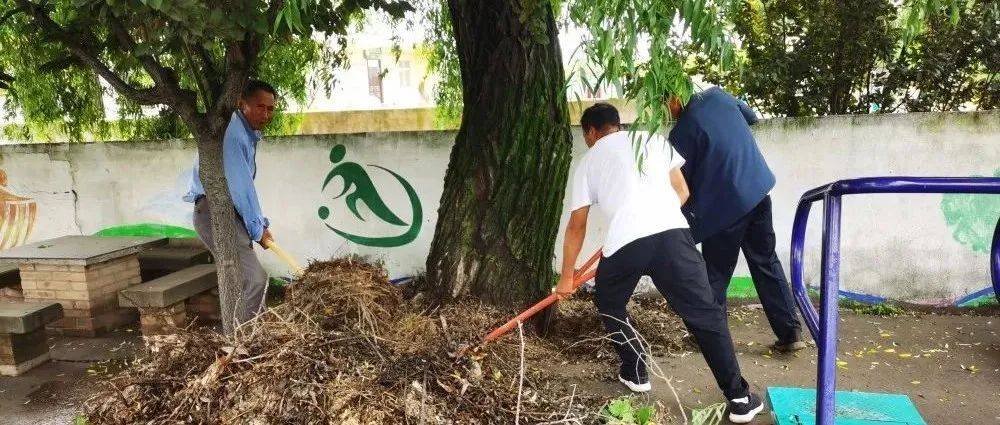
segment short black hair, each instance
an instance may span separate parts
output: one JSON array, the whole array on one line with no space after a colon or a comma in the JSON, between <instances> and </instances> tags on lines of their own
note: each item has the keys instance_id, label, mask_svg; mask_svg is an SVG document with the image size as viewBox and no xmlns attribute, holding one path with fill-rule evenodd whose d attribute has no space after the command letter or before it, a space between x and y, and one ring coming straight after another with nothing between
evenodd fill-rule
<instances>
[{"instance_id":1,"label":"short black hair","mask_svg":"<svg viewBox=\"0 0 1000 425\"><path fill-rule=\"evenodd\" d=\"M620 118L618 110L611 104L601 102L589 107L583 112L581 119L581 125L585 131L592 128L600 130L610 125L620 126Z\"/></svg>"},{"instance_id":2,"label":"short black hair","mask_svg":"<svg viewBox=\"0 0 1000 425\"><path fill-rule=\"evenodd\" d=\"M269 84L260 80L250 79L246 84L243 91L242 96L244 100L248 99L255 95L259 91L264 91L269 93L276 97L277 97L276 90Z\"/></svg>"}]
</instances>

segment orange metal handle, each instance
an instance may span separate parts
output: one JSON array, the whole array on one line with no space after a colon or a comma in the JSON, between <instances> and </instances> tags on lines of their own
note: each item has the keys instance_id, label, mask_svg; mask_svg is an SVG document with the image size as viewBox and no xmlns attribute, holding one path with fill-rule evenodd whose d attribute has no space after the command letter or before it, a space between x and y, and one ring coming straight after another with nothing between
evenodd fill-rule
<instances>
[{"instance_id":1,"label":"orange metal handle","mask_svg":"<svg viewBox=\"0 0 1000 425\"><path fill-rule=\"evenodd\" d=\"M558 295L554 293L544 298L526 310L491 332L483 339L483 345L497 339L518 326L518 322L523 322L549 306L558 300ZM574 275L574 291L596 275L596 268L593 270L587 270L597 262L601 255L601 249L598 249L593 255Z\"/></svg>"}]
</instances>

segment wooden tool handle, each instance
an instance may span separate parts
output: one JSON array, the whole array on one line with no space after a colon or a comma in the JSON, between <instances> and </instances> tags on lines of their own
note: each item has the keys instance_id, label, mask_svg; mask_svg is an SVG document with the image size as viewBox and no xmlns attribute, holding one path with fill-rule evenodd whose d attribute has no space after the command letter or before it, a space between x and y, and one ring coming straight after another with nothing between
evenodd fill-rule
<instances>
[{"instance_id":1,"label":"wooden tool handle","mask_svg":"<svg viewBox=\"0 0 1000 425\"><path fill-rule=\"evenodd\" d=\"M292 270L295 274L300 275L304 272L303 268L285 251L272 239L267 239L265 242L264 247L272 252L286 263Z\"/></svg>"}]
</instances>

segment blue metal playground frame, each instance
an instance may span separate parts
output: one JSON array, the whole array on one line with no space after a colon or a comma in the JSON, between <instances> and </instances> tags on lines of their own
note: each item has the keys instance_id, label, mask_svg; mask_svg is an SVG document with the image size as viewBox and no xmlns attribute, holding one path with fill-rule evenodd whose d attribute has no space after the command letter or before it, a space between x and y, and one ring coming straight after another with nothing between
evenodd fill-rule
<instances>
[{"instance_id":1,"label":"blue metal playground frame","mask_svg":"<svg viewBox=\"0 0 1000 425\"><path fill-rule=\"evenodd\" d=\"M838 299L840 276L841 196L853 194L893 193L933 193L1000 194L1000 178L984 177L873 177L837 181L808 191L802 196L797 209L793 225L791 245L791 283L797 303L807 325L817 344L819 351L817 378L817 425L833 425L835 420L836 356L837 351ZM804 281L804 247L808 218L812 203L820 200L824 202L820 294L820 312L816 311L809 297ZM992 283L995 294L1000 301L1000 219L994 232L990 258Z\"/></svg>"}]
</instances>

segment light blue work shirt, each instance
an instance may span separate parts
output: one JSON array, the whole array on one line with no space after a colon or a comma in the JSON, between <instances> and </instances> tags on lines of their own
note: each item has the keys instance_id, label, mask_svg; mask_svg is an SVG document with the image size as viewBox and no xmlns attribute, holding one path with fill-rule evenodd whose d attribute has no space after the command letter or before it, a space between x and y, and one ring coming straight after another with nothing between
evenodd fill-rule
<instances>
[{"instance_id":1,"label":"light blue work shirt","mask_svg":"<svg viewBox=\"0 0 1000 425\"><path fill-rule=\"evenodd\" d=\"M260 132L252 129L241 111L237 111L233 114L225 133L223 141L223 166L229 192L236 210L241 218L248 233L252 240L260 241L265 228L270 226L268 219L263 216L254 183L256 172L255 156L258 142L261 138ZM193 202L206 194L199 176L198 158L194 163L189 192L182 198L188 202Z\"/></svg>"}]
</instances>

